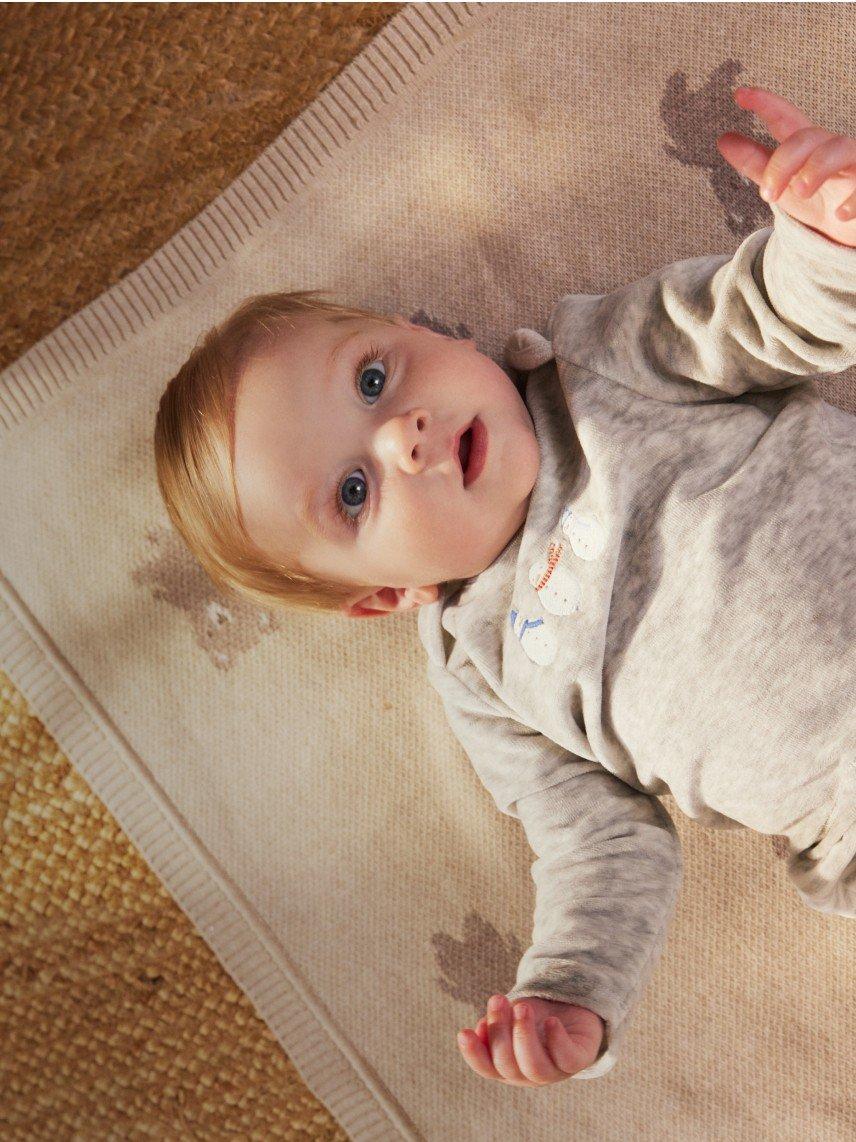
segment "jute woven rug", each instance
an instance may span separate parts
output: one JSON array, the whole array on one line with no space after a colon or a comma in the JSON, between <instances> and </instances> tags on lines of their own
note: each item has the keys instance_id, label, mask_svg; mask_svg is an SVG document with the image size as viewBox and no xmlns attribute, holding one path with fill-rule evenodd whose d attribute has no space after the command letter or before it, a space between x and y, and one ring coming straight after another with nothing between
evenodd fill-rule
<instances>
[{"instance_id":1,"label":"jute woven rug","mask_svg":"<svg viewBox=\"0 0 856 1142\"><path fill-rule=\"evenodd\" d=\"M0 1138L12 1139L180 1138L345 1139L347 1134L305 1084L279 1043L83 777L78 773L6 673L0 675ZM71 4L0 4L0 369L147 258L235 178L373 37L402 4Z\"/></svg>"},{"instance_id":2,"label":"jute woven rug","mask_svg":"<svg viewBox=\"0 0 856 1142\"><path fill-rule=\"evenodd\" d=\"M154 481L151 440L157 398L199 334L250 292L325 285L347 299L469 335L496 361L515 326L538 327L562 292L601 293L681 258L732 249L771 218L755 191L722 163L713 140L726 129L764 136L730 98L735 83L757 83L787 95L831 129L851 132L852 5L537 5L419 4L377 11L352 59L313 92L208 185L204 201L179 199L189 150L217 137L217 111L251 135L260 113L250 97L235 112L192 70L214 40L219 8L203 6L48 8L57 36L36 57L48 72L69 51L106 103L102 61L124 20L158 25L157 49L147 56L143 35L121 63L128 76L167 75L184 60L183 86L197 93L193 123L180 135L146 136L161 167L160 202L185 202L148 242L102 263L99 285L20 336L0 380L0 663L6 673L3 996L4 1131L11 1137L280 1137L308 1131L289 1105L282 1049L345 1135L358 1139L792 1139L851 1140L855 925L808 911L789 889L770 837L706 830L672 811L685 853L684 889L665 952L615 1070L604 1079L527 1092L484 1082L456 1054L455 1030L478 1019L488 994L509 988L532 926L531 855L517 823L498 815L444 722L439 699L428 688L414 621L358 624L272 616L219 597L171 536ZM61 155L133 165L120 106L112 105L109 133L83 132ZM36 235L6 289L29 295L26 263L43 261L53 285L67 289L76 262L53 262ZM275 87L295 61L286 44L236 89ZM198 988L194 943L186 915L226 969ZM140 177L95 209L133 217L148 180ZM825 396L856 412L854 376L819 383ZM31 192L12 161L4 212L15 217ZM252 6L223 6L242 25L235 38L255 34ZM4 44L17 42L19 9L2 11ZM62 903L27 888L44 872ZM69 27L93 10L85 49ZM271 34L276 8L260 7L255 17ZM88 824L72 835L69 820L83 806ZM74 200L74 177L56 195ZM95 866L101 894L86 889ZM356 677L373 685L364 702Z\"/></svg>"}]
</instances>

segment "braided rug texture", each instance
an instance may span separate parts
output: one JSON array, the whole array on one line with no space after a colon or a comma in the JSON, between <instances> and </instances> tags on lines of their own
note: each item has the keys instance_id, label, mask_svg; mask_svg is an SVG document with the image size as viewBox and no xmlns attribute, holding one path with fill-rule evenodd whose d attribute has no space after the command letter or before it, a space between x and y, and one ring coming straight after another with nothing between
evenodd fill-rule
<instances>
[{"instance_id":1,"label":"braided rug texture","mask_svg":"<svg viewBox=\"0 0 856 1142\"><path fill-rule=\"evenodd\" d=\"M305 1085L275 1039L99 800L82 780L7 676L0 671L0 1130L4 1142L147 1138L346 1139L347 1135ZM0 369L146 259L242 172L404 6L385 3L177 4L0 4Z\"/></svg>"}]
</instances>

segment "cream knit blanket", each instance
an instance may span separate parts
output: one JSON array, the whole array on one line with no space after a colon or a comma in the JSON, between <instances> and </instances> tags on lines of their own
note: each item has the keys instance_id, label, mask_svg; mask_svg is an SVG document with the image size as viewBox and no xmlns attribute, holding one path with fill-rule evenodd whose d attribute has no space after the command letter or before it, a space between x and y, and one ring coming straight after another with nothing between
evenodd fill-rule
<instances>
[{"instance_id":1,"label":"cream knit blanket","mask_svg":"<svg viewBox=\"0 0 856 1142\"><path fill-rule=\"evenodd\" d=\"M852 1139L855 1130L852 1081L856 924L810 912L788 887L770 838L742 831L712 832L673 811L684 854L684 885L665 951L614 1071L601 1080L524 1091L479 1079L460 1058L454 1034L482 1016L488 995L509 989L532 929L531 853L517 823L496 813L428 687L415 615L367 622L269 614L218 595L172 531L156 487L151 439L158 397L201 333L250 293L327 286L339 297L468 336L498 362L511 329L539 326L562 293L603 293L677 259L734 249L745 235L769 222L769 209L718 155L713 140L726 129L763 135L730 96L735 84L757 84L782 93L830 129L852 133L852 5L409 4L238 179L142 266L34 346L0 375L0 663L270 1026L308 1084L354 1139L462 1140ZM856 412L856 378L839 375L822 395Z\"/></svg>"}]
</instances>

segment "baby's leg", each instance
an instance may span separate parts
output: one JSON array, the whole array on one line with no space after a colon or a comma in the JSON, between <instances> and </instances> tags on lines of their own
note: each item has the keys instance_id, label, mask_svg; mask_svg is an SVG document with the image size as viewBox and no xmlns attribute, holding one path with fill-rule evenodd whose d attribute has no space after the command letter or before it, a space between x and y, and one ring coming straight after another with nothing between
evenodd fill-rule
<instances>
[{"instance_id":1,"label":"baby's leg","mask_svg":"<svg viewBox=\"0 0 856 1142\"><path fill-rule=\"evenodd\" d=\"M841 744L841 758L838 769L838 787L832 810L820 835L814 843L800 851L792 848L787 860L787 872L795 889L808 906L821 912L856 918L856 753L853 735L849 735ZM821 402L824 447L816 454L819 465L816 501L829 513L825 523L826 529L834 529L842 536L853 536L853 472L856 465L856 417L826 402ZM843 546L844 558L839 570L841 589L853 608L856 604L848 585L852 582L854 549L852 542Z\"/></svg>"},{"instance_id":2,"label":"baby's leg","mask_svg":"<svg viewBox=\"0 0 856 1142\"><path fill-rule=\"evenodd\" d=\"M839 788L832 812L818 841L800 852L792 852L787 858L787 872L796 891L808 906L820 912L856 918L856 759L851 755L841 762Z\"/></svg>"}]
</instances>

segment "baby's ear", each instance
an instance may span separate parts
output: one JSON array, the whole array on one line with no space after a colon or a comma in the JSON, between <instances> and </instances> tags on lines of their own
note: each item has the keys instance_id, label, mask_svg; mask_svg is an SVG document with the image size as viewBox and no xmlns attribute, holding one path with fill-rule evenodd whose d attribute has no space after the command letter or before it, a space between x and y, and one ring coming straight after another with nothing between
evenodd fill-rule
<instances>
[{"instance_id":1,"label":"baby's ear","mask_svg":"<svg viewBox=\"0 0 856 1142\"><path fill-rule=\"evenodd\" d=\"M348 617L371 617L388 613L408 611L427 603L435 602L439 596L439 584L416 587L398 588L384 587L370 595L340 605L340 611Z\"/></svg>"}]
</instances>

